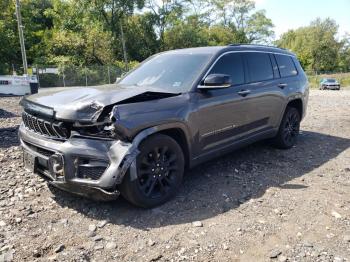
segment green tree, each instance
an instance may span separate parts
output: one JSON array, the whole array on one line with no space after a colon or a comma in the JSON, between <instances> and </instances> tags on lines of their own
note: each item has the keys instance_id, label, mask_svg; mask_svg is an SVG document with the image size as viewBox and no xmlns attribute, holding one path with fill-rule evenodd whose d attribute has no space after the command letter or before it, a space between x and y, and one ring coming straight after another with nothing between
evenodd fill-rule
<instances>
[{"instance_id":1,"label":"green tree","mask_svg":"<svg viewBox=\"0 0 350 262\"><path fill-rule=\"evenodd\" d=\"M1 10L0 17L0 74L7 74L11 72L12 65L17 64L22 64L20 59L21 55L18 37L17 28L17 24L15 18L15 7L11 0L1 0L0 5Z\"/></svg>"},{"instance_id":2,"label":"green tree","mask_svg":"<svg viewBox=\"0 0 350 262\"><path fill-rule=\"evenodd\" d=\"M341 47L341 43L337 41L336 35L338 30L338 27L335 21L328 18L323 20L317 19L311 22L309 26L290 31L282 35L280 39L276 43L278 46L289 49L297 54L302 64L306 69L318 72L323 71L332 71L337 69L339 52Z\"/></svg>"},{"instance_id":3,"label":"green tree","mask_svg":"<svg viewBox=\"0 0 350 262\"><path fill-rule=\"evenodd\" d=\"M268 44L272 42L273 41L274 33L273 28L274 26L271 19L267 18L265 14L265 10L260 10L250 16L247 22L247 29L245 30L248 41L249 42L253 43Z\"/></svg>"},{"instance_id":4,"label":"green tree","mask_svg":"<svg viewBox=\"0 0 350 262\"><path fill-rule=\"evenodd\" d=\"M169 49L168 48L165 43L165 31L169 29L173 26L177 26L183 20L184 8L184 2L181 0L147 0L145 4L146 10L148 10L152 13L155 22L154 27L155 25L155 31L159 38L160 44L160 49L163 50Z\"/></svg>"},{"instance_id":5,"label":"green tree","mask_svg":"<svg viewBox=\"0 0 350 262\"><path fill-rule=\"evenodd\" d=\"M27 52L27 59L29 64L33 63L36 57L44 55L40 47L45 31L50 29L52 26L52 20L46 17L45 12L46 9L51 7L51 3L50 0L23 0L21 3L21 11L24 28L25 44ZM15 14L15 5L13 0L2 0L0 3L0 7L2 11L0 15L0 74L11 73L12 67L17 68L22 67L22 64L19 40L18 35L17 22Z\"/></svg>"},{"instance_id":6,"label":"green tree","mask_svg":"<svg viewBox=\"0 0 350 262\"><path fill-rule=\"evenodd\" d=\"M207 38L204 31L200 21L195 17L188 17L185 22L180 20L175 23L175 25L166 31L164 37L164 44L166 47L166 49L174 49L192 47L204 46L208 44Z\"/></svg>"},{"instance_id":7,"label":"green tree","mask_svg":"<svg viewBox=\"0 0 350 262\"><path fill-rule=\"evenodd\" d=\"M152 55L160 51L160 42L154 29L156 23L154 15L149 12L145 12L147 13L135 15L128 18L126 25L127 29L125 33L126 37L126 44L129 56L131 60L141 61Z\"/></svg>"},{"instance_id":8,"label":"green tree","mask_svg":"<svg viewBox=\"0 0 350 262\"><path fill-rule=\"evenodd\" d=\"M349 72L350 70L350 33L346 34L341 42L341 48L339 52L338 63L338 69L341 71L345 72Z\"/></svg>"},{"instance_id":9,"label":"green tree","mask_svg":"<svg viewBox=\"0 0 350 262\"><path fill-rule=\"evenodd\" d=\"M255 11L255 5L254 1L250 0L212 0L213 7L216 11L217 19L219 23L225 26L231 27L233 31L235 31L242 43L262 43L266 44L271 43L273 36L274 38L273 24L271 19L267 18L264 10Z\"/></svg>"},{"instance_id":10,"label":"green tree","mask_svg":"<svg viewBox=\"0 0 350 262\"><path fill-rule=\"evenodd\" d=\"M98 21L102 21L104 25L106 30L111 32L113 38L114 48L115 53L119 59L127 59L124 46L125 40L125 32L126 28L125 25L127 22L128 17L132 16L136 8L141 9L144 5L144 0L96 0L92 1L88 0L78 0L82 5L85 9L90 10L91 14L90 18Z\"/></svg>"}]
</instances>

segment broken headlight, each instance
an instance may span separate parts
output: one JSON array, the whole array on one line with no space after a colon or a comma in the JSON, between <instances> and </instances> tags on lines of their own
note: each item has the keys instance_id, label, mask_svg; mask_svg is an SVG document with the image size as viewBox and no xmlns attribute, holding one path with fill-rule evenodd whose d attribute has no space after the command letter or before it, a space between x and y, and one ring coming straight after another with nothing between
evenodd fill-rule
<instances>
[{"instance_id":1,"label":"broken headlight","mask_svg":"<svg viewBox=\"0 0 350 262\"><path fill-rule=\"evenodd\" d=\"M112 124L99 124L95 125L84 125L74 126L73 129L75 131L81 135L86 136L98 137L103 138L109 138L113 139L116 138L116 135L114 131L114 125Z\"/></svg>"},{"instance_id":2,"label":"broken headlight","mask_svg":"<svg viewBox=\"0 0 350 262\"><path fill-rule=\"evenodd\" d=\"M127 139L125 135L125 128L119 123L120 117L119 111L117 106L114 106L109 114L105 114L105 117L100 119L101 122L90 125L80 124L82 123L75 123L72 128L81 135L88 136L123 140Z\"/></svg>"}]
</instances>

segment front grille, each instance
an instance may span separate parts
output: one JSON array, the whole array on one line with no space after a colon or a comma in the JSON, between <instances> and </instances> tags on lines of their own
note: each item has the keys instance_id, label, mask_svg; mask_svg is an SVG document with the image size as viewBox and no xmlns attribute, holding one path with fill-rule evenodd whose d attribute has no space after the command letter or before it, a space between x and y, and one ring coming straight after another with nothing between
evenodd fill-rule
<instances>
[{"instance_id":1,"label":"front grille","mask_svg":"<svg viewBox=\"0 0 350 262\"><path fill-rule=\"evenodd\" d=\"M36 117L25 112L23 112L22 117L25 127L41 135L46 136L52 138L67 139L69 136L69 131L65 128L64 128L62 123L56 123L47 121Z\"/></svg>"},{"instance_id":2,"label":"front grille","mask_svg":"<svg viewBox=\"0 0 350 262\"><path fill-rule=\"evenodd\" d=\"M78 169L78 177L81 178L87 179L98 180L102 175L106 169L106 167L96 166L79 166Z\"/></svg>"}]
</instances>

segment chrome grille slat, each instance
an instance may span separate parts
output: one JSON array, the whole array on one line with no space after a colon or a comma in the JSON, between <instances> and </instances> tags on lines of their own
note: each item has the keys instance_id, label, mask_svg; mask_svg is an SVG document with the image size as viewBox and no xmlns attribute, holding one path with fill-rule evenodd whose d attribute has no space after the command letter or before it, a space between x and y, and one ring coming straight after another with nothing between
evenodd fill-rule
<instances>
[{"instance_id":1,"label":"chrome grille slat","mask_svg":"<svg viewBox=\"0 0 350 262\"><path fill-rule=\"evenodd\" d=\"M64 132L62 132L62 131L58 125L53 124L52 126L55 132L56 132L59 137L64 137Z\"/></svg>"},{"instance_id":2,"label":"chrome grille slat","mask_svg":"<svg viewBox=\"0 0 350 262\"><path fill-rule=\"evenodd\" d=\"M33 130L34 130L34 126L33 123L32 118L28 118L29 128Z\"/></svg>"},{"instance_id":3,"label":"chrome grille slat","mask_svg":"<svg viewBox=\"0 0 350 262\"><path fill-rule=\"evenodd\" d=\"M41 130L40 122L37 118L36 122L38 129L40 132L40 133L44 133L42 129Z\"/></svg>"},{"instance_id":4,"label":"chrome grille slat","mask_svg":"<svg viewBox=\"0 0 350 262\"><path fill-rule=\"evenodd\" d=\"M43 134L48 135L48 133L46 129L43 121L39 121L39 126Z\"/></svg>"},{"instance_id":5,"label":"chrome grille slat","mask_svg":"<svg viewBox=\"0 0 350 262\"><path fill-rule=\"evenodd\" d=\"M55 133L53 131L50 123L45 122L44 124L46 128L46 130L47 130L49 135L51 136L55 136Z\"/></svg>"}]
</instances>

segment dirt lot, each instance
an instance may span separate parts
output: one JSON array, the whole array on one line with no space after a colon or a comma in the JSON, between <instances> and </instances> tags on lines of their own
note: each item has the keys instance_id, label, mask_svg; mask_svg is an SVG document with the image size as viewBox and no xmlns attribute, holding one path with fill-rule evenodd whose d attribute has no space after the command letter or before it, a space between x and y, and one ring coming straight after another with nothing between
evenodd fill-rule
<instances>
[{"instance_id":1,"label":"dirt lot","mask_svg":"<svg viewBox=\"0 0 350 262\"><path fill-rule=\"evenodd\" d=\"M45 182L36 176L23 170L17 132L20 110L17 98L0 98L0 261L158 261L338 261L350 261L350 91L325 91L311 90L308 114L302 125L302 132L297 146L290 150L284 151L273 149L266 143L258 143L206 164L188 172L181 190L176 198L163 206L150 210L135 208L122 199L108 203L99 203L55 191L50 191Z\"/></svg>"}]
</instances>

